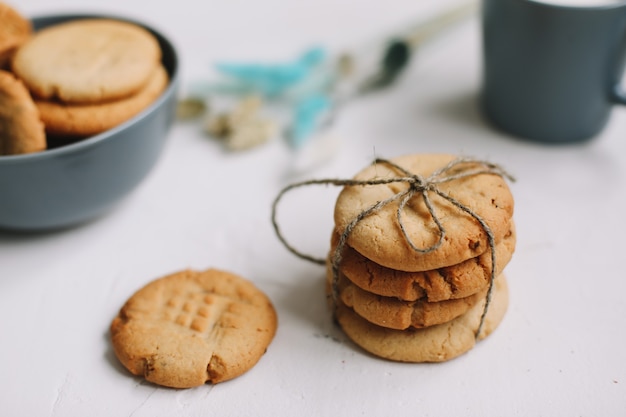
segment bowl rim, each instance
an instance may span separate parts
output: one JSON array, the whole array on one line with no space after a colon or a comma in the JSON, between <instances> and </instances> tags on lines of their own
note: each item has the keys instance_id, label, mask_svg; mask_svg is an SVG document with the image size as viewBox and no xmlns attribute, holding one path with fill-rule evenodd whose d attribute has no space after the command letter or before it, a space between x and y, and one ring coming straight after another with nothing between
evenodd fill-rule
<instances>
[{"instance_id":1,"label":"bowl rim","mask_svg":"<svg viewBox=\"0 0 626 417\"><path fill-rule=\"evenodd\" d=\"M13 155L0 155L0 166L15 163L35 161L80 152L106 140L121 131L145 118L167 100L170 95L175 94L179 81L179 59L177 49L169 38L150 24L127 17L106 13L78 12L76 13L65 13L38 15L30 18L31 22L35 23L39 20L56 19L67 21L92 18L103 19L110 19L128 22L138 25L156 35L160 43L164 42L171 51L173 64L168 85L158 98L142 111L131 118L112 128L105 131L70 144L64 145L57 148L49 149L38 152Z\"/></svg>"}]
</instances>

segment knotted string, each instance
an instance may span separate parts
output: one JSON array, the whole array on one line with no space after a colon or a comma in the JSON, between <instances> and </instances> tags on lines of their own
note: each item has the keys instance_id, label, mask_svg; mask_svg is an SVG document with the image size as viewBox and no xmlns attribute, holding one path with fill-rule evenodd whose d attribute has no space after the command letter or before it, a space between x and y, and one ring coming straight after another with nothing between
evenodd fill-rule
<instances>
[{"instance_id":1,"label":"knotted string","mask_svg":"<svg viewBox=\"0 0 626 417\"><path fill-rule=\"evenodd\" d=\"M346 179L329 179L309 180L288 185L279 192L272 205L272 223L278 238L289 251L301 258L323 266L327 260L302 253L287 242L282 233L276 219L278 204L286 193L297 188L313 185L356 186L384 185L394 183L405 183L409 185L406 189L372 205L358 214L343 230L331 258L332 274L332 300L338 300L338 274L343 251L354 228L365 218L377 212L387 205L397 201L396 217L404 239L414 251L424 254L437 250L442 244L446 235L446 231L433 206L430 194L432 193L447 201L477 221L487 236L491 261L490 279L484 307L475 336L478 337L482 329L492 297L496 275L496 244L494 235L488 224L474 211L438 188L439 184L484 174L497 175L514 182L514 178L498 165L485 161L462 157L453 160L425 178L412 173L395 163L385 159L376 158L372 165L381 164L388 165L401 174L396 177L364 180ZM415 196L421 196L430 215L437 228L438 239L433 245L423 248L416 246L406 231L403 219L404 208Z\"/></svg>"}]
</instances>

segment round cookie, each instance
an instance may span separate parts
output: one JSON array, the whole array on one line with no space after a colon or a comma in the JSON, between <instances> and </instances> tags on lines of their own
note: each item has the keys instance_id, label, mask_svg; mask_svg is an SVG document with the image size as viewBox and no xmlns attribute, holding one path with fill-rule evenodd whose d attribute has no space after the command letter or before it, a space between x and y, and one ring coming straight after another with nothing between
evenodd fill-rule
<instances>
[{"instance_id":1,"label":"round cookie","mask_svg":"<svg viewBox=\"0 0 626 417\"><path fill-rule=\"evenodd\" d=\"M12 67L17 76L22 79L32 93L39 98L49 100L55 99L70 103L91 103L119 99L133 94L144 86L161 60L161 51L157 40L150 32L134 24L115 20L103 19L81 19L48 27L37 32L15 53L12 63Z\"/></svg>"},{"instance_id":2,"label":"round cookie","mask_svg":"<svg viewBox=\"0 0 626 417\"><path fill-rule=\"evenodd\" d=\"M147 85L135 94L118 100L101 103L85 104L66 104L54 101L35 100L48 135L66 137L84 137L94 135L109 129L131 118L149 106L165 89L168 83L168 76L164 66L159 66L154 71Z\"/></svg>"},{"instance_id":3,"label":"round cookie","mask_svg":"<svg viewBox=\"0 0 626 417\"><path fill-rule=\"evenodd\" d=\"M484 308L484 301L478 303L463 315L449 322L421 329L398 330L381 327L371 323L362 318L340 302L337 304L335 313L339 325L347 336L356 344L365 350L379 357L395 361L406 362L443 362L459 356L473 348L477 340L484 339L496 329L503 319L508 307L508 289L505 277L501 276L496 280L492 299L480 333L476 338L476 334Z\"/></svg>"},{"instance_id":4,"label":"round cookie","mask_svg":"<svg viewBox=\"0 0 626 417\"><path fill-rule=\"evenodd\" d=\"M0 155L9 155L29 153L42 151L46 149L46 137L43 123L40 119L39 113L28 91L21 81L8 72L0 70Z\"/></svg>"},{"instance_id":5,"label":"round cookie","mask_svg":"<svg viewBox=\"0 0 626 417\"><path fill-rule=\"evenodd\" d=\"M187 270L172 274L151 282L130 297L110 326L112 343L116 356L131 373L144 376L146 380L160 385L177 388L187 388L201 385L206 382L217 383L237 377L252 368L263 355L273 338L277 327L277 316L271 302L264 293L247 280L234 274L214 269L203 271Z\"/></svg>"},{"instance_id":6,"label":"round cookie","mask_svg":"<svg viewBox=\"0 0 626 417\"><path fill-rule=\"evenodd\" d=\"M4 3L0 2L0 69L8 69L10 61L15 51L24 43L28 40L32 33L32 26L31 22L10 6Z\"/></svg>"},{"instance_id":7,"label":"round cookie","mask_svg":"<svg viewBox=\"0 0 626 417\"><path fill-rule=\"evenodd\" d=\"M445 238L439 248L428 253L417 252L411 247L402 234L396 213L400 203L397 199L358 221L348 238L348 244L368 259L389 268L407 271L426 271L456 264L484 253L488 248L487 234L479 222L467 213L433 192L429 191L433 208L446 232ZM504 178L495 174L478 174L441 183L437 185L439 190L453 198L483 219L491 230L497 243L509 232L513 211L513 198ZM407 190L410 185L406 182L393 182L389 184L344 186L338 197L335 205L334 216L336 230L340 233L362 213L379 203ZM426 248L436 244L439 238L439 231L427 208L421 193L417 193L402 211L402 220L409 238L419 248ZM427 177L455 159L454 155L432 154L418 154L398 157L391 161L413 174ZM385 163L378 163L369 166L355 176L356 180L388 179L406 177L404 173ZM449 174L459 174L463 170L486 169L481 163L466 163L459 167L453 168Z\"/></svg>"},{"instance_id":8,"label":"round cookie","mask_svg":"<svg viewBox=\"0 0 626 417\"><path fill-rule=\"evenodd\" d=\"M403 330L410 328L423 328L447 322L465 313L486 296L487 288L467 297L435 302L429 302L423 299L411 302L403 301L393 297L385 297L370 293L359 288L339 273L338 280L338 292L342 303L363 318L370 322L379 326L392 329ZM332 269L327 277L332 281Z\"/></svg>"},{"instance_id":9,"label":"round cookie","mask_svg":"<svg viewBox=\"0 0 626 417\"><path fill-rule=\"evenodd\" d=\"M394 297L407 301L414 301L425 298L430 302L434 302L467 297L487 287L491 278L491 251L489 250L478 256L448 267L426 271L410 272L396 270L384 267L369 260L347 245L343 249L342 259L339 270L355 285L368 292L387 297ZM511 259L516 245L516 235L513 221L512 228L496 246L496 275L500 274ZM339 238L335 231L331 240L331 250L328 257L332 257L338 242Z\"/></svg>"}]
</instances>

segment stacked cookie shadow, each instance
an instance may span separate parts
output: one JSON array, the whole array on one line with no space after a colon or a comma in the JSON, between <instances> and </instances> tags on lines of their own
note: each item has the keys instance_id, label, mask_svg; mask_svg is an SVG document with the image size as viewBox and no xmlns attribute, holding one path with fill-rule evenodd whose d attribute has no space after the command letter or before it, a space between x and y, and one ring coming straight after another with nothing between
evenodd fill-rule
<instances>
[{"instance_id":1,"label":"stacked cookie shadow","mask_svg":"<svg viewBox=\"0 0 626 417\"><path fill-rule=\"evenodd\" d=\"M147 30L133 23L109 19L78 19L60 23L35 31L29 21L7 5L0 3L0 38L12 40L0 43L0 126L4 132L0 140L0 155L37 152L79 140L108 130L131 118L150 105L168 86L168 74L161 62L162 53L158 40Z\"/></svg>"},{"instance_id":2,"label":"stacked cookie shadow","mask_svg":"<svg viewBox=\"0 0 626 417\"><path fill-rule=\"evenodd\" d=\"M335 208L335 223L327 265L327 293L334 309L336 320L347 336L359 346L377 356L402 362L440 362L459 356L474 347L476 341L488 336L502 321L508 306L508 292L506 280L502 272L510 260L515 249L516 237L513 219L513 198L503 176L497 169L478 161L453 162L455 158L449 155L408 155L368 167L355 176L356 181L379 182L375 184L346 186L339 195ZM434 191L426 191L432 211L428 207L421 189L407 197L407 204L398 212L402 199L419 180L410 179L414 173L426 178L434 174L431 181L441 195ZM492 234L494 246L489 245L487 230ZM492 257L495 257L495 269L492 274Z\"/></svg>"}]
</instances>

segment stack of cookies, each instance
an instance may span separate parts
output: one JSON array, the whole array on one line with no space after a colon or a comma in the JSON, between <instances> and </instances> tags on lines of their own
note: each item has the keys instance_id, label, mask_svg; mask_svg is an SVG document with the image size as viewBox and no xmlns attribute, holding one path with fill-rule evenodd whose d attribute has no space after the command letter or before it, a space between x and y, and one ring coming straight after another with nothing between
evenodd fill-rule
<instances>
[{"instance_id":1,"label":"stack of cookies","mask_svg":"<svg viewBox=\"0 0 626 417\"><path fill-rule=\"evenodd\" d=\"M108 130L128 120L153 103L168 86L168 74L161 61L162 53L158 40L151 32L131 22L109 19L77 19L50 26L33 33L29 22L9 7L0 3L0 67L0 104L5 109L0 116L0 125L4 133L0 140L0 154L10 154L36 152L46 148L73 142ZM2 42L3 33L10 27L11 41ZM29 109L29 120L25 122L19 108Z\"/></svg>"},{"instance_id":2,"label":"stack of cookies","mask_svg":"<svg viewBox=\"0 0 626 417\"><path fill-rule=\"evenodd\" d=\"M368 166L353 178L357 184L345 186L338 197L334 214L335 223L328 260L327 289L339 324L349 338L370 353L388 359L406 362L440 362L459 356L472 348L476 342L490 334L503 319L508 303L507 284L502 272L514 253L516 238L513 218L513 198L505 180L506 174L493 165L473 160L458 160L452 155L408 155Z\"/></svg>"}]
</instances>

